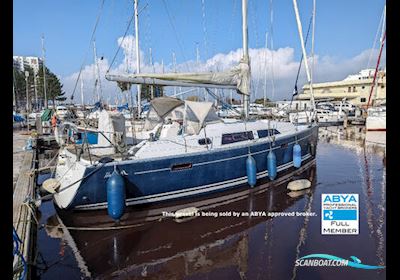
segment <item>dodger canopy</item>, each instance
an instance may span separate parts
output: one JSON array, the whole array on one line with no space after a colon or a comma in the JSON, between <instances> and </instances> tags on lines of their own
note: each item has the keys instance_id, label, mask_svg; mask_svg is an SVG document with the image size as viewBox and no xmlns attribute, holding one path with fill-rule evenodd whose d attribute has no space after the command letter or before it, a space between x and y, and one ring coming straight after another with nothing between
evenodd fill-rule
<instances>
[{"instance_id":1,"label":"dodger canopy","mask_svg":"<svg viewBox=\"0 0 400 280\"><path fill-rule=\"evenodd\" d=\"M150 103L150 108L147 114L144 130L152 130L156 125L164 122L164 120L169 119L175 121L182 120L185 128L185 132L188 134L198 134L203 126L207 123L221 121L212 107L213 102L205 102L183 101L179 99L171 97L161 97L153 99Z\"/></svg>"}]
</instances>

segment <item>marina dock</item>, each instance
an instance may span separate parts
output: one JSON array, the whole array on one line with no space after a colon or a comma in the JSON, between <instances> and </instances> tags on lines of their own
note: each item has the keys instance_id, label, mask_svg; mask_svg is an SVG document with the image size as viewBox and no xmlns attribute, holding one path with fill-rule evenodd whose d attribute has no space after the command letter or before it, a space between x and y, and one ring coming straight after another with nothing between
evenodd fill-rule
<instances>
[{"instance_id":1,"label":"marina dock","mask_svg":"<svg viewBox=\"0 0 400 280\"><path fill-rule=\"evenodd\" d=\"M35 175L34 171L37 163L36 149L27 150L23 150L27 140L30 136L26 131L14 132L14 143L13 166L14 183L13 192L13 228L16 230L13 232L14 246L13 262L14 272L14 279L30 279L31 265L34 261L35 250L36 224L36 207L32 206L29 198L34 198L35 190Z\"/></svg>"}]
</instances>

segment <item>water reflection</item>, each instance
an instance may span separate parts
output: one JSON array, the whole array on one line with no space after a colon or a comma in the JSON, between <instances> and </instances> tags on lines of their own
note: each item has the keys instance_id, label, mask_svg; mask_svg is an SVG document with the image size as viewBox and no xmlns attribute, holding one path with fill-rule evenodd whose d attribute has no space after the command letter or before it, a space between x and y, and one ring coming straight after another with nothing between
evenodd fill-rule
<instances>
[{"instance_id":1,"label":"water reflection","mask_svg":"<svg viewBox=\"0 0 400 280\"><path fill-rule=\"evenodd\" d=\"M265 186L255 191L247 188L235 193L229 193L221 199L214 198L198 201L188 201L179 207L183 208L195 204L201 211L262 211L277 212L308 211L317 213L316 217L217 217L199 217L179 224L170 218L164 219L157 208L141 209L129 216L136 227L110 231L76 230L81 226L90 227L107 225L100 214L86 213L69 217L48 216L48 211L43 211L44 220L48 218L46 229L49 236L46 241L45 249L59 252L65 243L65 258L68 253L73 254L82 277L101 279L117 278L124 279L385 279L385 270L371 271L349 268L329 268L295 267L295 260L308 254L319 253L331 254L348 259L352 255L361 259L364 264L385 265L386 195L386 178L384 132L366 133L361 131L338 128L320 128L320 138L317 155L317 166L309 165L301 175L289 175L273 186ZM321 235L321 193L358 193L360 200L360 234L356 236L333 236ZM308 177L312 183L312 188L298 192L290 192L285 188L290 179ZM168 204L162 209L175 212L176 206ZM57 269L61 271L61 264Z\"/></svg>"},{"instance_id":2,"label":"water reflection","mask_svg":"<svg viewBox=\"0 0 400 280\"><path fill-rule=\"evenodd\" d=\"M255 252L249 249L251 243L260 238L264 239L264 248L259 248L264 255L264 260L267 264L272 262L272 254L267 248L272 246L273 225L271 217L260 216L246 217L200 217L184 223L178 223L170 218L146 223L130 229L105 231L93 231L69 229L64 225L62 219L55 215L48 218L47 230L50 236L63 239L72 247L84 276L101 278L118 277L157 279L182 279L186 277L223 271L224 275L235 275L242 279L248 279L250 254ZM297 203L306 200L306 207L297 211L311 211L312 195L315 190L316 164L311 164L302 173L286 177L285 181L266 189L262 192L254 192L241 199L234 199L230 202L211 208L203 208L208 211L219 212L233 211L238 212L261 211L284 212ZM312 186L309 190L294 194L288 195L287 184L292 179L307 178L312 182ZM306 237L308 218L297 218L293 219L304 220L304 224L299 234L300 245ZM263 264L260 272L267 272L267 267Z\"/></svg>"},{"instance_id":3,"label":"water reflection","mask_svg":"<svg viewBox=\"0 0 400 280\"><path fill-rule=\"evenodd\" d=\"M386 214L386 132L369 131L365 132L361 129L356 127L352 127L346 130L340 127L330 127L325 129L320 129L320 142L326 142L336 144L346 148L354 150L356 153L354 154L357 159L358 171L358 175L361 180L362 186L362 195L365 203L365 207L361 207L366 213L366 221L369 229L368 234L370 238L374 240L376 250L375 254L379 262L378 265L384 265L385 245L385 236L384 229ZM382 167L375 161L382 159ZM379 181L379 185L375 183Z\"/></svg>"},{"instance_id":4,"label":"water reflection","mask_svg":"<svg viewBox=\"0 0 400 280\"><path fill-rule=\"evenodd\" d=\"M346 129L340 126L336 126L334 127L324 127L319 129L319 142L324 142L328 143L337 144L355 151L359 154L364 148L369 153L377 154L386 157L386 132L376 131L364 131L363 127L355 126L346 128Z\"/></svg>"}]
</instances>

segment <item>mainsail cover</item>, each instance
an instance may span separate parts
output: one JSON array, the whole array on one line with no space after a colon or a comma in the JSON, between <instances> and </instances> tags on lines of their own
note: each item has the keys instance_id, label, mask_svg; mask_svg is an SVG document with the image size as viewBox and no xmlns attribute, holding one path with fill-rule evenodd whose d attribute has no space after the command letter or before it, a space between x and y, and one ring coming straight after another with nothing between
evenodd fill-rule
<instances>
[{"instance_id":1,"label":"mainsail cover","mask_svg":"<svg viewBox=\"0 0 400 280\"><path fill-rule=\"evenodd\" d=\"M237 89L239 94L250 95L250 70L248 57L243 57L238 65L232 68L228 71L213 73L215 72L203 73L170 73L156 74L157 73L142 74L144 73L136 74L114 75L106 74L106 80L136 84L143 84L167 86L200 87L217 87Z\"/></svg>"}]
</instances>

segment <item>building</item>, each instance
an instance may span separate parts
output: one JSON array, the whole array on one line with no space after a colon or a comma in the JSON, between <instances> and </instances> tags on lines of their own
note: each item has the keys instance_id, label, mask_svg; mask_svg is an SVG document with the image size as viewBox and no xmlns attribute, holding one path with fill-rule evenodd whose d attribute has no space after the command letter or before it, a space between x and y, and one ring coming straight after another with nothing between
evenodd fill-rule
<instances>
[{"instance_id":1,"label":"building","mask_svg":"<svg viewBox=\"0 0 400 280\"><path fill-rule=\"evenodd\" d=\"M367 105L373 81L373 77L376 69L365 69L354 75L350 75L342 81L329 82L323 83L317 83L313 84L314 100L322 99L341 100L344 98L349 102L357 106ZM378 71L375 88L371 98L371 105L378 104L386 99L386 67L384 70ZM308 84L303 87L303 93L298 95L297 100L310 100L310 89Z\"/></svg>"},{"instance_id":2,"label":"building","mask_svg":"<svg viewBox=\"0 0 400 280\"><path fill-rule=\"evenodd\" d=\"M15 67L21 71L24 71L26 66L27 65L31 67L36 75L38 72L42 63L42 59L38 57L28 56L29 57L17 56L13 56L13 63L14 67Z\"/></svg>"}]
</instances>

